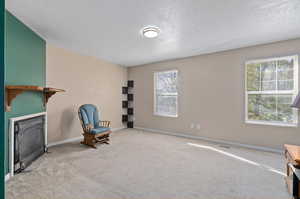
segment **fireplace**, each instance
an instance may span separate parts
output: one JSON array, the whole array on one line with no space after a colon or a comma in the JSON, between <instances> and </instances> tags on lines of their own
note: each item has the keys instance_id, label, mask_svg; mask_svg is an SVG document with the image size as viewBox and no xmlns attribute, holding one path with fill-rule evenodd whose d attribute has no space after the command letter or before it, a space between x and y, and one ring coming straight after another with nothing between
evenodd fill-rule
<instances>
[{"instance_id":1,"label":"fireplace","mask_svg":"<svg viewBox=\"0 0 300 199\"><path fill-rule=\"evenodd\" d=\"M47 144L46 119L46 112L41 113L23 116L10 119L10 176L14 176L14 173L19 172L23 170L31 164L32 162L45 153Z\"/></svg>"}]
</instances>

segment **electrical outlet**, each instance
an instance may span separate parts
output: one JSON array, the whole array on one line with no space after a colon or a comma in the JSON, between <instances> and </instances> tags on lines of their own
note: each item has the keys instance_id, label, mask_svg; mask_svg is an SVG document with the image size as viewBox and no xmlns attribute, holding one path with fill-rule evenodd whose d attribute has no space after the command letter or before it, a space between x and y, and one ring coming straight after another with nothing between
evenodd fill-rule
<instances>
[{"instance_id":1,"label":"electrical outlet","mask_svg":"<svg viewBox=\"0 0 300 199\"><path fill-rule=\"evenodd\" d=\"M191 129L193 129L195 125L193 124L195 123L191 123L190 126Z\"/></svg>"},{"instance_id":2,"label":"electrical outlet","mask_svg":"<svg viewBox=\"0 0 300 199\"><path fill-rule=\"evenodd\" d=\"M197 124L196 127L199 131L201 127L200 124Z\"/></svg>"}]
</instances>

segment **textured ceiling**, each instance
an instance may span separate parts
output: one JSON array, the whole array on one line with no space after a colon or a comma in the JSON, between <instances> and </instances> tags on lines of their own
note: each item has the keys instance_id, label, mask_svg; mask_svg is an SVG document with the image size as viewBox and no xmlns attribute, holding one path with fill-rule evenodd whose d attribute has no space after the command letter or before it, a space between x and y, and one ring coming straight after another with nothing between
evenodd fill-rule
<instances>
[{"instance_id":1,"label":"textured ceiling","mask_svg":"<svg viewBox=\"0 0 300 199\"><path fill-rule=\"evenodd\" d=\"M102 59L125 66L130 66L214 52L248 46L295 38L300 37L300 0L295 0L6 0L6 8L50 43L87 55L95 56ZM139 30L147 25L154 25L160 27L161 33L158 38L152 39L143 38Z\"/></svg>"}]
</instances>

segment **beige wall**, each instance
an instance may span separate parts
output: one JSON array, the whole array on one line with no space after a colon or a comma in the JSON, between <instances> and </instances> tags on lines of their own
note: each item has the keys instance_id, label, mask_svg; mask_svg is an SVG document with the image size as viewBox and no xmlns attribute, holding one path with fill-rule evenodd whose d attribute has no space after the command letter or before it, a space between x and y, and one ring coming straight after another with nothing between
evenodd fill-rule
<instances>
[{"instance_id":1,"label":"beige wall","mask_svg":"<svg viewBox=\"0 0 300 199\"><path fill-rule=\"evenodd\" d=\"M121 120L122 111L121 102L122 100L121 87L126 85L127 77L127 69L118 65L113 64L91 57L79 55L73 52L50 45L47 45L47 86L52 87L65 89L66 93L58 93L50 99L47 106L48 120L48 141L49 143L80 136L82 131L77 114L78 107L83 104L90 103L96 105L100 111L101 115L101 119L110 120L112 123L112 128L118 128L123 127Z\"/></svg>"},{"instance_id":2,"label":"beige wall","mask_svg":"<svg viewBox=\"0 0 300 199\"><path fill-rule=\"evenodd\" d=\"M279 127L262 125L248 124L244 124L244 64L246 60L298 54L300 53L300 39L258 46L193 57L189 58L150 64L136 67L130 67L128 71L129 79L135 80L135 99L134 103L135 111L135 126L189 134L242 143L275 148L281 148L284 143L300 144L300 129L293 127ZM178 69L180 81L179 112L179 118L174 118L162 117L153 115L153 72L168 69ZM201 127L200 130L190 129L190 123L199 123Z\"/></svg>"}]
</instances>

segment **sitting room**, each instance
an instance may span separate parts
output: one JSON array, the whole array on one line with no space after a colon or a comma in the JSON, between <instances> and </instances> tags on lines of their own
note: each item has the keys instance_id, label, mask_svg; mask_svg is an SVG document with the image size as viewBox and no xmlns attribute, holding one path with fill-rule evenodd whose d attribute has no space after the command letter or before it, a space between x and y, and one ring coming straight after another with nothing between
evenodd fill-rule
<instances>
[{"instance_id":1,"label":"sitting room","mask_svg":"<svg viewBox=\"0 0 300 199\"><path fill-rule=\"evenodd\" d=\"M135 0L61 1L6 0L5 5L4 29L5 33L4 80L4 170L5 198L10 199L204 199L279 199L300 198L300 133L298 117L300 104L299 80L300 26L300 2L296 0L229 0L225 2L216 0L182 1L157 0L147 1Z\"/></svg>"}]
</instances>

